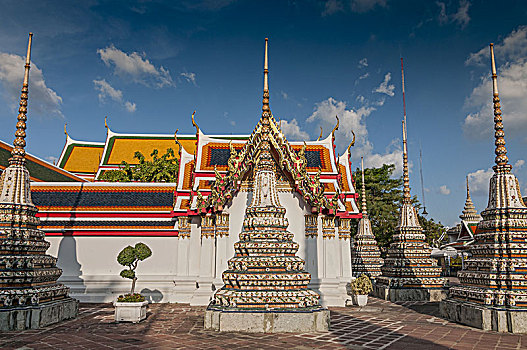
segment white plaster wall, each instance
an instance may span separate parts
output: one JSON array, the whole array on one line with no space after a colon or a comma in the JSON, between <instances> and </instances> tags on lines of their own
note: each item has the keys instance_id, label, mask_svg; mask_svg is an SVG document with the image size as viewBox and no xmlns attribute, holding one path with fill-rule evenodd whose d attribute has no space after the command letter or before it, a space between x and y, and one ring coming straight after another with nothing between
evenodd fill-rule
<instances>
[{"instance_id":1,"label":"white plaster wall","mask_svg":"<svg viewBox=\"0 0 527 350\"><path fill-rule=\"evenodd\" d=\"M153 253L151 257L139 263L136 272L138 277L136 291L146 294L154 301L169 301L174 285L177 263L177 237L98 237L66 236L64 237L45 237L51 244L47 253L58 258L57 266L63 269L63 274L59 280L71 288L71 294L80 301L107 302L115 300L118 295L129 292L131 287L131 280L120 277L119 272L125 268L117 262L117 255L124 247L142 242L148 245Z\"/></svg>"},{"instance_id":2,"label":"white plaster wall","mask_svg":"<svg viewBox=\"0 0 527 350\"><path fill-rule=\"evenodd\" d=\"M234 243L238 241L242 227L246 207L251 204L252 192L239 192L225 211L229 213L229 237L201 238L199 216L192 217L190 238L166 237L84 237L80 236L46 237L51 244L48 254L58 257L58 265L64 271L60 281L71 288L71 295L83 302L112 302L120 295L129 292L131 281L120 277L119 272L124 268L116 262L117 255L124 247L140 242L146 243L153 251L153 256L140 263L137 270L138 280L136 290L156 302L180 302L206 306L214 291L223 287L222 272L226 270L228 260L234 256ZM289 222L288 230L294 234L294 241L299 244L298 256L306 260L306 269L312 276L310 287L322 293L322 302L326 305L343 305L345 297L342 285L351 277L349 249L349 241L340 241L337 236L329 241L322 238L321 220L319 219L319 234L317 238L305 238L304 217L309 211L301 197L296 193L280 192L279 196L280 202L286 209L286 216Z\"/></svg>"}]
</instances>

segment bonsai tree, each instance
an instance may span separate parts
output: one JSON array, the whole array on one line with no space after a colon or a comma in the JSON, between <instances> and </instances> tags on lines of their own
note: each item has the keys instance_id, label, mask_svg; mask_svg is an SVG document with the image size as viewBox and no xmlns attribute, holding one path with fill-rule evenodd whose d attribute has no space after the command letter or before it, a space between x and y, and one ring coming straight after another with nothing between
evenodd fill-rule
<instances>
[{"instance_id":1,"label":"bonsai tree","mask_svg":"<svg viewBox=\"0 0 527 350\"><path fill-rule=\"evenodd\" d=\"M368 295L373 289L372 283L371 282L368 276L364 274L362 274L362 275L355 279L356 280L351 281L351 287L353 294L358 295Z\"/></svg>"},{"instance_id":2,"label":"bonsai tree","mask_svg":"<svg viewBox=\"0 0 527 350\"><path fill-rule=\"evenodd\" d=\"M145 299L139 294L134 294L134 291L137 279L135 270L136 270L139 261L143 261L152 255L152 251L146 244L142 243L137 243L135 247L129 246L125 247L118 255L117 260L121 265L128 267L120 272L120 277L131 279L132 281L131 291L129 295L121 296L119 297L118 301L142 301Z\"/></svg>"}]
</instances>

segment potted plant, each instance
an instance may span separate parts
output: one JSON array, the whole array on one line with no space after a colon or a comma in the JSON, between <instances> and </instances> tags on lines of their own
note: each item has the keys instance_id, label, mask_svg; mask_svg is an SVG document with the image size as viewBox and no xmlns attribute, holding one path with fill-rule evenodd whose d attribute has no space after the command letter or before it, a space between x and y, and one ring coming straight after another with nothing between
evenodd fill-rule
<instances>
[{"instance_id":1,"label":"potted plant","mask_svg":"<svg viewBox=\"0 0 527 350\"><path fill-rule=\"evenodd\" d=\"M137 243L134 247L130 246L125 247L118 255L117 260L119 264L128 267L120 272L120 277L131 279L132 281L131 292L128 294L120 295L115 303L115 322L126 321L137 323L146 318L146 308L148 303L140 293L134 293L136 283L137 279L135 271L139 262L144 260L152 255L151 249L145 243Z\"/></svg>"},{"instance_id":2,"label":"potted plant","mask_svg":"<svg viewBox=\"0 0 527 350\"><path fill-rule=\"evenodd\" d=\"M355 305L362 306L366 306L368 298L368 294L373 290L373 287L371 281L367 275L363 274L350 282L353 300Z\"/></svg>"}]
</instances>

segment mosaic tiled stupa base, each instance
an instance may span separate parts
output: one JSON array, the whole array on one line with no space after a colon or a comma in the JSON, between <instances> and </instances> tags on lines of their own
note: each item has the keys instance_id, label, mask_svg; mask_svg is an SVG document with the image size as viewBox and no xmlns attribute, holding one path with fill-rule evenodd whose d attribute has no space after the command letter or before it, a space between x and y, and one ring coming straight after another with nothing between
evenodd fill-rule
<instances>
[{"instance_id":1,"label":"mosaic tiled stupa base","mask_svg":"<svg viewBox=\"0 0 527 350\"><path fill-rule=\"evenodd\" d=\"M381 267L383 264L383 260L381 257L379 248L371 227L371 223L368 216L367 209L365 188L364 175L363 159L361 159L362 167L362 217L359 222L358 229L351 252L352 260L352 273L353 277L358 277L364 274L374 280L381 274Z\"/></svg>"},{"instance_id":2,"label":"mosaic tiled stupa base","mask_svg":"<svg viewBox=\"0 0 527 350\"><path fill-rule=\"evenodd\" d=\"M379 297L393 302L398 301L440 301L446 297L445 284L445 278L441 277L441 267L437 266L437 261L430 257L431 248L425 241L425 236L417 218L417 214L414 207L410 204L403 204L398 228L388 252L381 270L383 275L376 277L375 294Z\"/></svg>"},{"instance_id":3,"label":"mosaic tiled stupa base","mask_svg":"<svg viewBox=\"0 0 527 350\"><path fill-rule=\"evenodd\" d=\"M483 220L479 222L471 249L472 257L465 261L465 269L457 273L461 284L451 288L447 299L440 304L441 315L450 320L487 330L517 333L527 333L527 208L524 204L516 177L510 173L512 166L508 164L504 135L493 50L491 44L492 73L494 89L494 111L496 155L494 174L490 180L490 185L488 206L481 214Z\"/></svg>"},{"instance_id":4,"label":"mosaic tiled stupa base","mask_svg":"<svg viewBox=\"0 0 527 350\"><path fill-rule=\"evenodd\" d=\"M62 320L76 317L78 310L77 301L68 297L68 288L56 282L63 271L55 266L57 259L45 254L50 244L44 240L44 233L36 228L40 220L36 217L37 209L31 199L29 171L25 168L25 136L28 88L29 61L31 40L30 36L26 67L18 118L16 137L9 166L5 169L0 178L0 331L17 330L42 327Z\"/></svg>"}]
</instances>

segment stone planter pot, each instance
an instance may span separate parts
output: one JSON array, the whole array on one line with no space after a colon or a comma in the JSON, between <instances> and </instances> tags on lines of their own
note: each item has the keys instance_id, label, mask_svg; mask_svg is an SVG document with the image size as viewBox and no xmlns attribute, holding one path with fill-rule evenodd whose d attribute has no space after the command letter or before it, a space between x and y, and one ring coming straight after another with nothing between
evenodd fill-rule
<instances>
[{"instance_id":1,"label":"stone planter pot","mask_svg":"<svg viewBox=\"0 0 527 350\"><path fill-rule=\"evenodd\" d=\"M361 306L361 307L366 305L368 300L368 295L352 295L353 299L353 303L356 305Z\"/></svg>"},{"instance_id":2,"label":"stone planter pot","mask_svg":"<svg viewBox=\"0 0 527 350\"><path fill-rule=\"evenodd\" d=\"M120 322L129 322L138 323L146 318L146 310L148 303L146 300L142 302L114 302L115 310L115 321Z\"/></svg>"}]
</instances>

